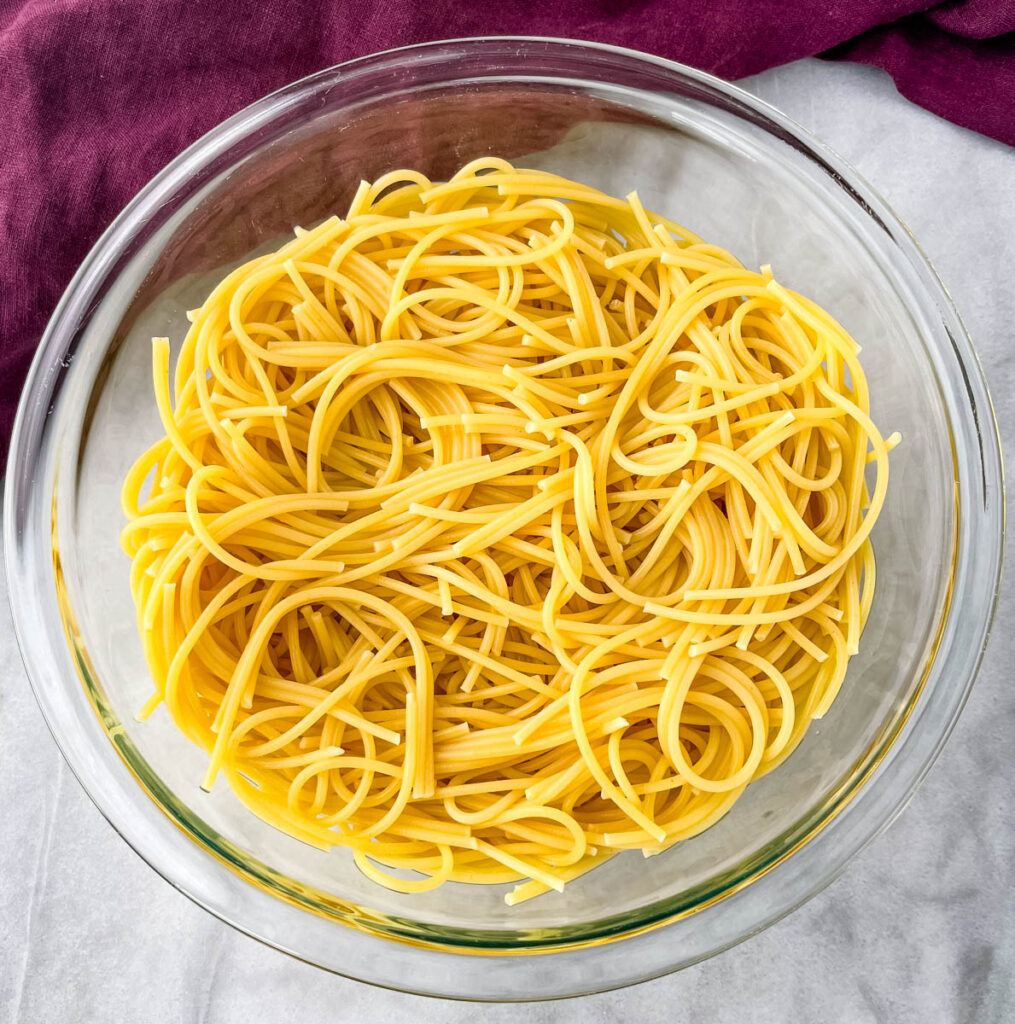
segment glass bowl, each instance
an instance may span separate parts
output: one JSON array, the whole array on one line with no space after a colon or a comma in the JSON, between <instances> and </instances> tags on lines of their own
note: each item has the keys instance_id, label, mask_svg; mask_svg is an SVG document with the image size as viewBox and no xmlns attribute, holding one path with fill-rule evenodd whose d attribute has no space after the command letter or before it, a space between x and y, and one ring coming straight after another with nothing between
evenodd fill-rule
<instances>
[{"instance_id":1,"label":"glass bowl","mask_svg":"<svg viewBox=\"0 0 1015 1024\"><path fill-rule=\"evenodd\" d=\"M165 878L223 920L309 962L366 981L423 994L505 1000L573 995L643 980L702 959L765 927L820 889L899 811L937 755L965 700L987 636L997 586L1002 546L1002 477L998 442L987 391L969 341L939 282L904 227L853 171L778 112L722 81L666 61L610 47L555 40L501 38L444 42L388 52L321 72L256 103L205 136L156 177L122 213L84 262L47 326L22 401L11 452L5 522L11 597L22 650L42 710L73 771L113 826ZM178 347L191 309L225 270L301 226L343 211L358 182L405 165L438 179L486 153L561 173L619 195L637 187L645 204L738 254L750 267L771 261L778 278L827 307L862 344L877 424L905 438L893 454L889 499L874 534L879 580L873 612L837 702L784 765L752 786L720 824L655 858L621 855L557 893L509 909L503 888L451 884L417 896L389 892L364 879L345 852L312 850L254 818L221 783L210 795L199 789L207 756L176 733L163 710L142 726L133 718L151 692L128 587L128 561L118 547L120 485L130 463L161 431L150 389L150 336L167 334Z\"/></svg>"}]
</instances>

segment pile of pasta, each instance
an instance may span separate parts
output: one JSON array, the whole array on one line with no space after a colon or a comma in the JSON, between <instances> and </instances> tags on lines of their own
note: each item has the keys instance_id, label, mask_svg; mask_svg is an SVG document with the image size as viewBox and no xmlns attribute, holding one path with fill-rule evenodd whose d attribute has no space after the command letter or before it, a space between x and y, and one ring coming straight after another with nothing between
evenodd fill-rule
<instances>
[{"instance_id":1,"label":"pile of pasta","mask_svg":"<svg viewBox=\"0 0 1015 1024\"><path fill-rule=\"evenodd\" d=\"M510 904L561 886L621 850L654 854L715 824L755 779L781 763L834 700L870 609L876 572L869 534L886 495L889 447L869 416L868 389L854 340L821 308L641 205L553 175L483 158L441 184L406 170L361 185L345 218L334 217L227 275L191 317L170 385L168 339L154 340L154 388L165 435L137 460L124 485L124 542L154 694L142 716L164 704L178 729L211 754L205 789L221 774L255 814L307 844L348 848L370 879L410 893L454 881L516 884L505 897Z\"/></svg>"}]
</instances>

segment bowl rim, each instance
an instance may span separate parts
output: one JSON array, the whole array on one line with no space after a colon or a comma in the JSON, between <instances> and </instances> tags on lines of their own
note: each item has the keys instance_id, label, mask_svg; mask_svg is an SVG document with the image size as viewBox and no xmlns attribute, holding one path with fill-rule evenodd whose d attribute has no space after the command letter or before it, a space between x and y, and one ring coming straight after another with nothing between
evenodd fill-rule
<instances>
[{"instance_id":1,"label":"bowl rim","mask_svg":"<svg viewBox=\"0 0 1015 1024\"><path fill-rule=\"evenodd\" d=\"M277 90L247 106L196 140L145 185L99 238L75 274L54 311L36 351L20 401L10 447L4 521L8 581L15 631L36 699L61 752L81 785L112 826L150 866L194 901L238 929L305 959L277 937L245 923L192 882L183 881L167 858L157 856L135 831L124 827L105 788L108 771L84 762L68 742L44 679L53 666L29 640L29 623L42 612L22 545L32 490L39 485L36 457L62 376L60 369L72 341L83 298L110 274L134 227L211 160L327 82L339 82L353 71L451 47L497 52L506 47L536 47L615 56L703 85L771 122L835 172L865 205L870 215L899 231L891 237L938 306L938 311L961 369L968 406L948 411L970 414L979 452L982 507L965 505L956 509L956 561L960 555L958 539L963 518L974 515L983 519L965 561L977 560L978 571L957 576L953 565L952 588L940 615L938 652L944 649L963 684L952 689L933 734L925 736L918 765L911 766L902 789L886 800L874 826L868 822L832 860L833 865L776 907L756 916L750 928L704 953L710 956L782 917L829 883L853 856L890 823L906 803L938 755L967 698L988 638L997 600L1004 539L1003 471L996 423L982 371L956 311L925 255L897 216L857 172L810 133L768 103L708 73L628 48L579 40L523 36L439 40L385 50L322 69ZM855 804L851 797L897 765L903 737L912 741L914 709L927 710L921 682L905 715L879 756L829 815L800 841L732 887L699 907L697 912L741 894L790 858L821 840L827 848L831 824ZM648 931L672 925L692 912L661 914L634 927L584 940L494 949L408 938L362 923L368 935L399 939L415 948L459 955L478 952L516 962L516 953L551 950L557 953L594 949L618 939L633 941ZM972 626L956 637L953 611L965 588L981 594L989 582L991 593ZM698 956L631 979L591 978L592 991L660 974L703 958ZM934 654L923 667L924 681L939 663ZM216 852L181 834L204 854ZM248 873L233 876L262 889ZM972 472L957 464L958 475Z\"/></svg>"}]
</instances>

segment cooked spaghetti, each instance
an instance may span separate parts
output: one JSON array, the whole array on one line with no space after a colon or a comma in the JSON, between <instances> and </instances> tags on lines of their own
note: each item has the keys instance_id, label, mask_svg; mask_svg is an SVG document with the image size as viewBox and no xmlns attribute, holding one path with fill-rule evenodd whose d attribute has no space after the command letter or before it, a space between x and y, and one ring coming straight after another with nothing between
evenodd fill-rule
<instances>
[{"instance_id":1,"label":"cooked spaghetti","mask_svg":"<svg viewBox=\"0 0 1015 1024\"><path fill-rule=\"evenodd\" d=\"M164 703L180 731L211 754L205 788L221 774L256 815L310 845L349 848L367 876L404 893L430 889L447 880L516 884L509 904L557 888L620 850L653 854L716 823L753 780L781 763L835 699L872 603L875 573L869 534L886 495L890 446L872 422L857 345L823 309L640 205L552 175L484 158L440 184L406 170L361 185L349 209L227 275L191 317L170 388L168 339L154 340L154 388L165 435L137 460L124 485L125 533L141 636L156 689L142 716Z\"/></svg>"}]
</instances>

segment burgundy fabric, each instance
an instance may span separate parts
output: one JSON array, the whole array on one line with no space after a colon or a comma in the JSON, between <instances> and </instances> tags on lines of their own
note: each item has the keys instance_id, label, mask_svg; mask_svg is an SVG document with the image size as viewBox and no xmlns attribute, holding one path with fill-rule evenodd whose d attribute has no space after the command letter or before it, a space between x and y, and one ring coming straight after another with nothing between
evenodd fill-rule
<instances>
[{"instance_id":1,"label":"burgundy fabric","mask_svg":"<svg viewBox=\"0 0 1015 1024\"><path fill-rule=\"evenodd\" d=\"M894 77L902 93L946 118L1015 145L1015 0L837 0L453 0L0 0L0 461L4 459L17 400L32 353L46 321L77 265L118 210L171 157L222 119L271 90L322 67L387 47L456 36L511 34L562 36L628 45L736 79L804 56L819 54L881 66Z\"/></svg>"}]
</instances>

